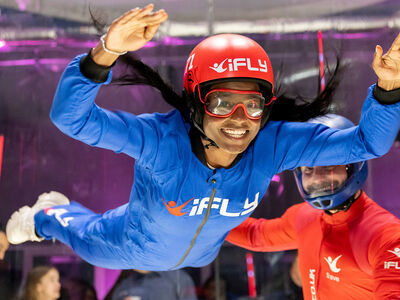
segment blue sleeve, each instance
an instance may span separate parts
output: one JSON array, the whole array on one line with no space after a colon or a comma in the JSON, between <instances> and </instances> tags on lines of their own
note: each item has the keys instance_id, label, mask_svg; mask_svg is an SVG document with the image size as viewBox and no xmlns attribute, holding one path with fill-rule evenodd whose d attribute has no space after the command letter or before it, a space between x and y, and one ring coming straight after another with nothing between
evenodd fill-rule
<instances>
[{"instance_id":1,"label":"blue sleeve","mask_svg":"<svg viewBox=\"0 0 400 300\"><path fill-rule=\"evenodd\" d=\"M79 55L71 61L63 73L56 91L51 109L50 116L53 122L62 132L71 137L90 145L124 153L137 159L153 157L157 151L159 143L159 136L156 122L146 115L138 116L125 112L116 112L101 108L95 104L95 99L102 84L96 83L85 77L81 73L79 67L80 60L85 55ZM104 84L108 84L111 80L111 71L108 78Z\"/></svg>"},{"instance_id":2,"label":"blue sleeve","mask_svg":"<svg viewBox=\"0 0 400 300\"><path fill-rule=\"evenodd\" d=\"M299 166L330 165L341 165L376 158L385 154L391 147L399 130L400 116L400 103L385 105L381 104L374 98L372 93L374 85L369 88L367 97L364 103L359 125L354 127L342 130L332 129L320 124L288 122L276 122L273 126L276 137L273 151L276 174L287 169L293 169Z\"/></svg>"}]
</instances>

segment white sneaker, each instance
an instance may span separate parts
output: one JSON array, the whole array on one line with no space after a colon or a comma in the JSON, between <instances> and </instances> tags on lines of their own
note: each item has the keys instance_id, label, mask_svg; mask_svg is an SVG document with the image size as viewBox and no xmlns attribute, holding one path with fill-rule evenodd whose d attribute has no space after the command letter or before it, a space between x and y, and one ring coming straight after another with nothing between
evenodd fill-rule
<instances>
[{"instance_id":1,"label":"white sneaker","mask_svg":"<svg viewBox=\"0 0 400 300\"><path fill-rule=\"evenodd\" d=\"M12 214L6 226L6 233L8 240L11 244L19 244L28 241L41 241L44 239L42 237L38 237L35 232L34 215L38 212L43 209L60 205L69 205L70 201L66 196L58 192L52 191L48 193L44 193L39 196L37 201L32 207L26 206L21 207L20 209Z\"/></svg>"}]
</instances>

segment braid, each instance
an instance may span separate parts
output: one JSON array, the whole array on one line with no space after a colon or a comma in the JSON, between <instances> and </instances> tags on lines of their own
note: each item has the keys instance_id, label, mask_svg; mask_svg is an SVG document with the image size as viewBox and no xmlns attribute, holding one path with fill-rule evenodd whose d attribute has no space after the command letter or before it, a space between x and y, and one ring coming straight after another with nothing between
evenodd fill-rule
<instances>
[{"instance_id":1,"label":"braid","mask_svg":"<svg viewBox=\"0 0 400 300\"><path fill-rule=\"evenodd\" d=\"M174 91L174 89L162 79L159 73L130 53L119 57L118 62L120 65L124 65L128 69L126 73L112 80L112 84L117 85L149 85L159 90L164 100L173 107L180 111L184 117L188 115L187 98L185 94L180 95Z\"/></svg>"},{"instance_id":2,"label":"braid","mask_svg":"<svg viewBox=\"0 0 400 300\"><path fill-rule=\"evenodd\" d=\"M340 82L340 76L344 69L340 64L340 57L337 55L336 61L336 65L326 85L325 89L321 92L321 86L319 78L318 81L318 93L316 97L310 101L300 96L290 97L284 93L278 96L273 105L270 116L270 120L281 120L303 122L315 117L323 115L329 112L333 99L334 94ZM277 92L279 94L279 87Z\"/></svg>"}]
</instances>

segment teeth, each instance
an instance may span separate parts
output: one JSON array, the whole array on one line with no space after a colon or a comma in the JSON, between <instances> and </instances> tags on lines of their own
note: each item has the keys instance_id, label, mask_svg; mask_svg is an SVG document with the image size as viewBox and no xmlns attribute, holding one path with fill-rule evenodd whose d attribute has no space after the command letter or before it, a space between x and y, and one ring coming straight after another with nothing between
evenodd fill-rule
<instances>
[{"instance_id":1,"label":"teeth","mask_svg":"<svg viewBox=\"0 0 400 300\"><path fill-rule=\"evenodd\" d=\"M227 129L223 129L224 132L232 136L237 138L243 136L246 132L246 130L239 130Z\"/></svg>"},{"instance_id":2,"label":"teeth","mask_svg":"<svg viewBox=\"0 0 400 300\"><path fill-rule=\"evenodd\" d=\"M247 132L245 131L247 130L236 130L228 129L224 129L222 130L230 134L242 135Z\"/></svg>"}]
</instances>

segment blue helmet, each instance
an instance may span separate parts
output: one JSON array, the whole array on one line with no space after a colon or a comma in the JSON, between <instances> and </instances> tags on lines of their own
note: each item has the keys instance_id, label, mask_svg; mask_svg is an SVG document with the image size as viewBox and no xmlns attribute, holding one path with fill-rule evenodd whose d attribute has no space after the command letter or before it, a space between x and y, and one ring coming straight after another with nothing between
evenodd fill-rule
<instances>
[{"instance_id":1,"label":"blue helmet","mask_svg":"<svg viewBox=\"0 0 400 300\"><path fill-rule=\"evenodd\" d=\"M350 164L346 166L347 178L341 185L333 189L325 190L316 194L308 194L305 190L302 183L302 172L300 168L297 168L294 172L297 185L300 193L304 200L310 204L313 207L317 209L328 210L335 209L355 194L363 185L368 175L368 167L366 161ZM342 116L333 114L328 114L326 115L309 120L308 123L315 123L322 124L331 128L338 129L346 129L354 126L354 124L349 120Z\"/></svg>"}]
</instances>

